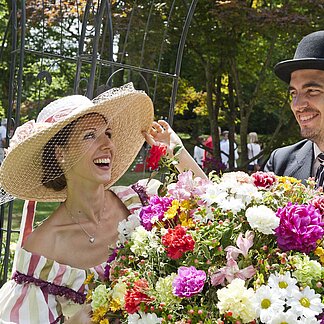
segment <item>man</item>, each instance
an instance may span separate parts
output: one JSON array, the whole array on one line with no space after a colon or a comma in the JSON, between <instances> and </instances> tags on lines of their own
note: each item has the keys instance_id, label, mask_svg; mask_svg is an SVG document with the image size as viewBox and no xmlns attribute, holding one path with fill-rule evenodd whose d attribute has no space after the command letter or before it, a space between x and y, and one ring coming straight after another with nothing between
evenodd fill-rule
<instances>
[{"instance_id":1,"label":"man","mask_svg":"<svg viewBox=\"0 0 324 324\"><path fill-rule=\"evenodd\" d=\"M3 118L1 122L0 131L0 164L1 164L4 158L4 149L6 146L6 139L7 123L7 119L5 118Z\"/></svg>"},{"instance_id":2,"label":"man","mask_svg":"<svg viewBox=\"0 0 324 324\"><path fill-rule=\"evenodd\" d=\"M281 79L289 84L289 90L291 97L291 109L300 127L301 135L305 139L295 144L285 147L277 149L272 153L264 169L266 171L272 171L278 175L291 176L303 180L317 176L317 169L321 170L319 156L324 150L324 31L317 31L304 37L298 45L293 59L280 62L275 67L275 74Z\"/></svg>"},{"instance_id":3,"label":"man","mask_svg":"<svg viewBox=\"0 0 324 324\"><path fill-rule=\"evenodd\" d=\"M230 149L229 140L229 131L223 131L222 136L223 134L223 138L220 142L221 159L223 164L226 165L227 169L229 166L229 153ZM237 150L237 145L238 144L234 143L234 165L235 169L237 166L237 162L236 162L239 157Z\"/></svg>"}]
</instances>

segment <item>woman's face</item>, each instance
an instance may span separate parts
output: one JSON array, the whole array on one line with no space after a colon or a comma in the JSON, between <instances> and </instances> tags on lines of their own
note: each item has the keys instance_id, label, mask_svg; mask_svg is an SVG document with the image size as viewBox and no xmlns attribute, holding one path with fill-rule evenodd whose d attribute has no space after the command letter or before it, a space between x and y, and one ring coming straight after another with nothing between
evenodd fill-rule
<instances>
[{"instance_id":1,"label":"woman's face","mask_svg":"<svg viewBox=\"0 0 324 324\"><path fill-rule=\"evenodd\" d=\"M115 148L112 137L113 137L112 131L109 127L104 117L98 114L91 114L80 119L76 124L72 132L67 146L63 151L63 158L64 162L67 166L65 173L67 181L78 181L82 180L82 184L86 186L86 182L100 184L105 184L109 182L111 178L112 163L115 151Z\"/></svg>"}]
</instances>

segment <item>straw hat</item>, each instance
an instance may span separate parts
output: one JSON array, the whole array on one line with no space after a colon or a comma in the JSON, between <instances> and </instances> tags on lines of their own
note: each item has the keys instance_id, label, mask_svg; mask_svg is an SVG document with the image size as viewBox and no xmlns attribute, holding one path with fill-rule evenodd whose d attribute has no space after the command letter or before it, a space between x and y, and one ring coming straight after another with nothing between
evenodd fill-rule
<instances>
[{"instance_id":1,"label":"straw hat","mask_svg":"<svg viewBox=\"0 0 324 324\"><path fill-rule=\"evenodd\" d=\"M153 105L151 99L142 91L135 90L132 84L127 84L119 88L112 88L91 101L86 97L79 95L68 96L54 101L42 109L36 121L30 121L17 128L9 146L8 151L0 170L0 183L3 190L14 197L27 200L46 201L64 201L66 197L66 188L59 191L44 186L43 181L44 171L42 165L44 161L43 151L46 144L67 125L91 113L99 114L105 118L113 132L113 139L116 149L112 162L111 179L106 185L106 189L117 181L125 172L131 164L144 143L143 131L149 131L153 121Z\"/></svg>"}]
</instances>

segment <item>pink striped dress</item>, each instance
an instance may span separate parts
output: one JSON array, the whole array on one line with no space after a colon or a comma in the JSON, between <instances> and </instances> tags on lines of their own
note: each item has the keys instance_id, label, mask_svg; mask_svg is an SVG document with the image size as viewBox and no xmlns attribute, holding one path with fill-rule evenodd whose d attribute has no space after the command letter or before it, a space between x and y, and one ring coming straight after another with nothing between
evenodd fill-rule
<instances>
[{"instance_id":1,"label":"pink striped dress","mask_svg":"<svg viewBox=\"0 0 324 324\"><path fill-rule=\"evenodd\" d=\"M63 316L71 316L76 312L84 301L87 288L85 287L84 282L88 274L93 273L95 278L102 277L104 273L104 264L86 270L64 265L40 255L33 254L21 248L16 251L15 266L12 279L3 286L0 291L0 323L18 323L22 324L51 323L59 323ZM119 186L111 188L131 212L141 207L143 200L143 195L134 185L130 187ZM152 181L146 189L146 193L149 195L156 193L157 187L157 181Z\"/></svg>"}]
</instances>

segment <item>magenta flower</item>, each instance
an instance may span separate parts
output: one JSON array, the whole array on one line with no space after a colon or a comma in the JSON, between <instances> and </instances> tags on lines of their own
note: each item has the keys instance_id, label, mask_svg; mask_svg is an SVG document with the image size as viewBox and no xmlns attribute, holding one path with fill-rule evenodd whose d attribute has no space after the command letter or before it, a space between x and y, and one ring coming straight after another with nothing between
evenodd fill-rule
<instances>
[{"instance_id":1,"label":"magenta flower","mask_svg":"<svg viewBox=\"0 0 324 324\"><path fill-rule=\"evenodd\" d=\"M152 220L154 218L158 219L160 222L163 219L165 211L167 211L172 204L173 198L167 197L160 197L156 195L154 195L150 200L149 205L142 208L139 215L141 223L141 224L145 229L150 231L151 230L153 225Z\"/></svg>"},{"instance_id":2,"label":"magenta flower","mask_svg":"<svg viewBox=\"0 0 324 324\"><path fill-rule=\"evenodd\" d=\"M173 288L173 295L183 298L189 298L196 294L200 293L204 286L206 279L206 273L201 270L197 270L194 266L188 267L182 267L178 268L178 275L174 279L172 284Z\"/></svg>"},{"instance_id":3,"label":"magenta flower","mask_svg":"<svg viewBox=\"0 0 324 324\"><path fill-rule=\"evenodd\" d=\"M306 253L313 251L316 247L316 241L322 238L324 234L324 224L321 220L321 215L318 209L317 209L312 205L303 205L293 204L289 202L284 208L279 208L276 214L280 219L280 224L275 230L278 245L283 251L294 250Z\"/></svg>"}]
</instances>

